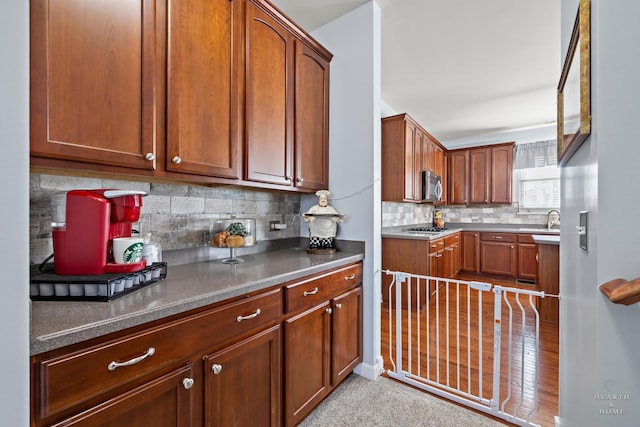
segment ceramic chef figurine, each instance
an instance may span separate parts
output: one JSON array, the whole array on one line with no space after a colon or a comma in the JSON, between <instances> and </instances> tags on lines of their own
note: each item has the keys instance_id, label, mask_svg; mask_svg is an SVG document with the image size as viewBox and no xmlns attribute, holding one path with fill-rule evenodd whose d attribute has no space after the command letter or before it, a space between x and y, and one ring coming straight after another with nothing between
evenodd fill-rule
<instances>
[{"instance_id":1,"label":"ceramic chef figurine","mask_svg":"<svg viewBox=\"0 0 640 427\"><path fill-rule=\"evenodd\" d=\"M342 223L344 216L339 214L335 209L328 205L328 197L330 193L328 190L321 190L316 192L318 199L318 204L309 209L306 213L302 215L303 219L309 223L310 241L308 253L330 253L335 252L334 241L337 229L337 223Z\"/></svg>"}]
</instances>

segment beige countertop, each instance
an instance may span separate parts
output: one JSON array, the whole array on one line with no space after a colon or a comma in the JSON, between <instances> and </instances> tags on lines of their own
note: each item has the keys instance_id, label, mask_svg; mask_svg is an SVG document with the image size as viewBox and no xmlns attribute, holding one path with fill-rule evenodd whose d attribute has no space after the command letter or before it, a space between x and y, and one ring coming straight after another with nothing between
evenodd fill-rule
<instances>
[{"instance_id":1,"label":"beige countertop","mask_svg":"<svg viewBox=\"0 0 640 427\"><path fill-rule=\"evenodd\" d=\"M30 355L37 354L184 312L248 293L362 260L364 256L364 249L352 248L341 250L332 255L309 255L303 247L297 247L239 256L246 262L234 265L224 264L217 260L197 262L180 265L169 265L166 278L141 289L108 302L62 301L31 301Z\"/></svg>"}]
</instances>

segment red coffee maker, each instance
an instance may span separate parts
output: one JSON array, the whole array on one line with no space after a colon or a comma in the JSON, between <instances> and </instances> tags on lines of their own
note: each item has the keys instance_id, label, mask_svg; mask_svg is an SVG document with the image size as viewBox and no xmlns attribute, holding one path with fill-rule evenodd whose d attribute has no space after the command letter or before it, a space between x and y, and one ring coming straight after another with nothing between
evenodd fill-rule
<instances>
[{"instance_id":1,"label":"red coffee maker","mask_svg":"<svg viewBox=\"0 0 640 427\"><path fill-rule=\"evenodd\" d=\"M64 226L52 228L55 273L61 275L92 275L108 273L126 273L142 270L147 266L145 261L129 264L114 264L111 248L112 239L119 237L130 237L132 232L132 223L138 221L142 204L142 197L148 194L143 191L104 189L94 190L71 190L66 195L66 221Z\"/></svg>"}]
</instances>

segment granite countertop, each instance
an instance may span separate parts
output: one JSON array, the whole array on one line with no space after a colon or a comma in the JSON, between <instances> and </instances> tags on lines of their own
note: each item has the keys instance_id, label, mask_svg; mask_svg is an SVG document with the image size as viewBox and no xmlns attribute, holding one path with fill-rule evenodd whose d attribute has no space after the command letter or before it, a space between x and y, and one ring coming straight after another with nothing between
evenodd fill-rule
<instances>
[{"instance_id":1,"label":"granite countertop","mask_svg":"<svg viewBox=\"0 0 640 427\"><path fill-rule=\"evenodd\" d=\"M421 223L423 224L417 224L398 226L388 227L382 228L381 237L410 239L423 240L431 240L438 239L457 232L462 231L463 228L447 226L447 230L434 235L435 234L429 234L418 232L405 231L409 228L418 227L431 227L431 224Z\"/></svg>"},{"instance_id":2,"label":"granite countertop","mask_svg":"<svg viewBox=\"0 0 640 427\"><path fill-rule=\"evenodd\" d=\"M247 255L237 254L246 262L233 265L222 263L218 260L204 261L178 265L168 265L166 278L109 302L59 301L31 301L30 355L37 354L184 312L306 276L359 261L364 259L364 249L352 248L341 250L332 255L309 255L303 246Z\"/></svg>"},{"instance_id":3,"label":"granite countertop","mask_svg":"<svg viewBox=\"0 0 640 427\"><path fill-rule=\"evenodd\" d=\"M545 235L535 234L531 236L536 244L540 244L559 245L560 243L560 236L558 235Z\"/></svg>"},{"instance_id":4,"label":"granite countertop","mask_svg":"<svg viewBox=\"0 0 640 427\"><path fill-rule=\"evenodd\" d=\"M384 237L430 240L434 238L438 238L460 231L497 232L519 233L545 235L560 236L560 229L553 229L549 230L543 225L511 224L466 223L448 223L445 225L447 229L444 233L435 236L431 236L418 233L412 233L404 231L408 228L424 226L428 227L433 226L429 223L422 223L418 224L386 227L382 228L381 236Z\"/></svg>"}]
</instances>

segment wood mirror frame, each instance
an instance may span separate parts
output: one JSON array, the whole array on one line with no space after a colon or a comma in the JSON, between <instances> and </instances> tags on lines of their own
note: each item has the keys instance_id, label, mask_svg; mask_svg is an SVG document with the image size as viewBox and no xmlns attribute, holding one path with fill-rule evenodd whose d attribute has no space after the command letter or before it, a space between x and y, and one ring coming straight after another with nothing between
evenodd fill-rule
<instances>
[{"instance_id":1,"label":"wood mirror frame","mask_svg":"<svg viewBox=\"0 0 640 427\"><path fill-rule=\"evenodd\" d=\"M590 85L590 0L580 0L579 7L566 57L564 63L558 87L557 104L557 157L559 166L563 166L577 150L591 132Z\"/></svg>"}]
</instances>

